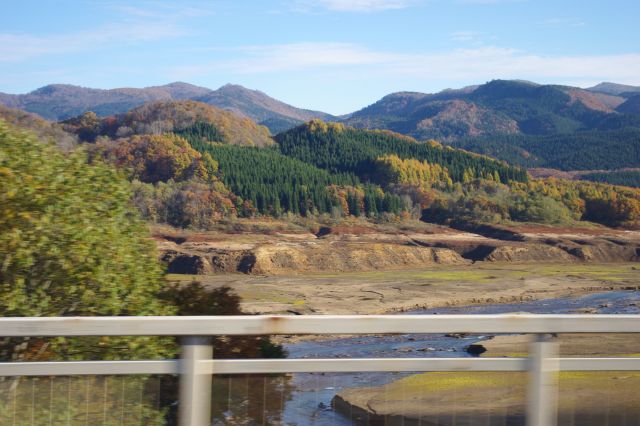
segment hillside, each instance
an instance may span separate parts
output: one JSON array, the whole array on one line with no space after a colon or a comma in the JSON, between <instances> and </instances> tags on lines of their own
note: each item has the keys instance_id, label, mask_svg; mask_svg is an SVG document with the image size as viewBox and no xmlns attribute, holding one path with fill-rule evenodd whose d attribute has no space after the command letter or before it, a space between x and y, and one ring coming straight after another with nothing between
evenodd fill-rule
<instances>
[{"instance_id":1,"label":"hillside","mask_svg":"<svg viewBox=\"0 0 640 426\"><path fill-rule=\"evenodd\" d=\"M67 131L77 134L84 141L93 141L100 136L106 136L112 138L128 137L134 135L148 134L177 133L199 123L205 123L211 125L217 132L217 140L232 144L254 146L265 146L274 144L266 127L258 125L248 118L242 118L228 111L199 102L186 100L182 101L159 101L146 104L135 108L128 112L109 117L101 118L91 113L86 113L80 116L65 120L62 124Z\"/></svg>"},{"instance_id":2,"label":"hillside","mask_svg":"<svg viewBox=\"0 0 640 426\"><path fill-rule=\"evenodd\" d=\"M277 135L275 139L283 153L332 172L353 173L365 180L375 180L380 178L375 162L381 156L392 154L402 159L413 159L439 165L447 168L448 173L454 182L461 182L467 179L493 177L496 171L500 180L506 183L512 180L524 181L528 178L523 170L511 167L506 164L489 158L442 146L436 142L422 144L409 137L386 131L367 131L334 123L324 123L320 121L313 121L286 132Z\"/></svg>"},{"instance_id":3,"label":"hillside","mask_svg":"<svg viewBox=\"0 0 640 426\"><path fill-rule=\"evenodd\" d=\"M107 90L60 84L48 85L26 94L16 95L0 93L0 104L37 114L46 119L57 121L64 120L91 111L102 117L122 113L148 102L178 100L197 100L221 108L229 110L243 117L247 117L268 127L273 134L293 127L314 118L333 119L329 114L297 108L275 99L259 91L247 89L241 86L229 84L215 90L180 82L175 82L167 85L142 88L119 88Z\"/></svg>"},{"instance_id":4,"label":"hillside","mask_svg":"<svg viewBox=\"0 0 640 426\"><path fill-rule=\"evenodd\" d=\"M639 93L629 97L626 101L617 108L617 111L623 113L627 114L640 115L640 91Z\"/></svg>"},{"instance_id":5,"label":"hillside","mask_svg":"<svg viewBox=\"0 0 640 426\"><path fill-rule=\"evenodd\" d=\"M496 135L488 137L474 138L465 138L452 142L452 146L502 159L512 164L524 167L541 167L558 169L563 171L580 170L616 169L640 166L640 128L634 127L629 127L618 130L577 132L568 134L536 135L524 135L520 134L506 135Z\"/></svg>"}]
</instances>

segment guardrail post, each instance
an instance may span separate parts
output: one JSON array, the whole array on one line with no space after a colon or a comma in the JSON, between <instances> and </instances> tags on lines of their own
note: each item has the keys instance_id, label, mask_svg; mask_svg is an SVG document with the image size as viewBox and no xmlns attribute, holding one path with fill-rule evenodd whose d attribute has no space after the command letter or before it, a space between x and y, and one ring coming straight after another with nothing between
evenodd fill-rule
<instances>
[{"instance_id":1,"label":"guardrail post","mask_svg":"<svg viewBox=\"0 0 640 426\"><path fill-rule=\"evenodd\" d=\"M557 357L557 344L551 340L548 335L540 334L536 334L530 346L530 350L527 411L527 426L557 426L557 375L559 368Z\"/></svg>"},{"instance_id":2,"label":"guardrail post","mask_svg":"<svg viewBox=\"0 0 640 426\"><path fill-rule=\"evenodd\" d=\"M213 349L210 338L198 336L184 337L181 343L181 353L179 387L179 426L211 426L211 395L212 377L210 373L203 371L200 361L212 359Z\"/></svg>"}]
</instances>

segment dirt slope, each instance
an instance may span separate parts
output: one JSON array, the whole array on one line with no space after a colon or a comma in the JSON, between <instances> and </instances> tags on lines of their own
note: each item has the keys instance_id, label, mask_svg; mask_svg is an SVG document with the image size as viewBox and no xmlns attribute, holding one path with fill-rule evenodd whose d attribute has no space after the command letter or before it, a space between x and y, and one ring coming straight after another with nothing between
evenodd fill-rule
<instances>
[{"instance_id":1,"label":"dirt slope","mask_svg":"<svg viewBox=\"0 0 640 426\"><path fill-rule=\"evenodd\" d=\"M632 262L640 260L640 232L599 229L568 229L533 226L512 227L480 225L468 225L466 230L437 229L432 233L384 233L369 229L323 229L316 235L309 233L292 234L252 235L219 234L195 241L158 237L158 245L170 273L206 275L211 274L240 272L249 274L274 275L298 272L356 272L395 269L412 269L439 264L466 264L472 262L558 263L595 263Z\"/></svg>"}]
</instances>

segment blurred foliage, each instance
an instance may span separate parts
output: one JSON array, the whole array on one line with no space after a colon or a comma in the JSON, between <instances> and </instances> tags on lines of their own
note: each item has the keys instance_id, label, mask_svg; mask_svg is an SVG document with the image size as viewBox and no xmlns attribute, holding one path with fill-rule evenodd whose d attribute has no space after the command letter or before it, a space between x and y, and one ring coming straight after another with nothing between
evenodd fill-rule
<instances>
[{"instance_id":1,"label":"blurred foliage","mask_svg":"<svg viewBox=\"0 0 640 426\"><path fill-rule=\"evenodd\" d=\"M85 154L79 151L68 155L63 154L54 147L40 142L27 133L18 132L0 121L0 316L40 316L153 315L173 314L174 310L159 301L156 295L163 282L163 271L156 259L155 249L144 224L130 205L131 194L128 183L115 171L99 162L89 165ZM0 357L4 359L17 358L38 359L61 357L73 359L154 358L170 355L172 351L166 339L150 337L129 338L111 337L77 339L36 339L4 340Z\"/></svg>"},{"instance_id":2,"label":"blurred foliage","mask_svg":"<svg viewBox=\"0 0 640 426\"><path fill-rule=\"evenodd\" d=\"M281 402L289 398L291 390L288 376L278 375L263 376L247 375L233 376L215 375L213 379L213 391L212 400L214 424L279 424L278 420L282 412ZM243 315L240 305L240 297L227 286L208 289L198 282L193 282L185 285L176 283L169 286L160 293L160 297L167 303L177 307L177 315L188 316L213 315ZM286 353L282 346L272 343L268 336L216 336L211 338L214 359L285 358ZM169 408L166 417L168 425L176 425L177 409L175 402L178 398L178 387L177 376L163 378L161 385L162 406ZM258 386L248 388L246 384L250 382ZM272 395L281 395L277 400L273 400ZM276 423L263 423L269 418ZM226 423L227 419L232 419L237 423ZM268 405L265 401L272 401Z\"/></svg>"},{"instance_id":3,"label":"blurred foliage","mask_svg":"<svg viewBox=\"0 0 640 426\"><path fill-rule=\"evenodd\" d=\"M29 130L35 134L39 139L54 144L61 149L67 151L71 150L77 146L77 136L66 132L60 124L47 121L35 114L25 112L21 110L8 108L0 104L0 120L14 126Z\"/></svg>"},{"instance_id":4,"label":"blurred foliage","mask_svg":"<svg viewBox=\"0 0 640 426\"><path fill-rule=\"evenodd\" d=\"M169 304L177 307L176 315L187 316L214 315L243 315L240 305L240 297L228 287L224 286L211 289L206 289L200 282L193 282L187 285L173 284L169 286L160 293L160 298ZM286 354L282 346L272 344L267 336L223 336L214 338L214 358L285 358Z\"/></svg>"}]
</instances>

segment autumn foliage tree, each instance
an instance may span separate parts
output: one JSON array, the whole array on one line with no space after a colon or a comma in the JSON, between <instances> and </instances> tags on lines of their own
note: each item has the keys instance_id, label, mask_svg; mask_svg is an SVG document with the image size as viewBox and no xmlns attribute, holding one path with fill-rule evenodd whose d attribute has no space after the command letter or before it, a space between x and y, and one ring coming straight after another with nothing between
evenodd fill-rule
<instances>
[{"instance_id":1,"label":"autumn foliage tree","mask_svg":"<svg viewBox=\"0 0 640 426\"><path fill-rule=\"evenodd\" d=\"M132 178L148 183L165 182L171 179L178 181L183 181L195 178L203 181L214 180L219 166L207 153L203 154L193 149L187 140L172 133L160 135L137 135L127 139L120 139L116 141L104 141L97 145L97 149L101 150L104 156L117 166L130 170Z\"/></svg>"},{"instance_id":2,"label":"autumn foliage tree","mask_svg":"<svg viewBox=\"0 0 640 426\"><path fill-rule=\"evenodd\" d=\"M446 168L438 164L431 164L425 161L421 161L414 159L403 159L394 154L378 157L375 162L376 177L386 184L403 184L412 185L429 188L433 186L444 188L450 187L453 182Z\"/></svg>"},{"instance_id":3,"label":"autumn foliage tree","mask_svg":"<svg viewBox=\"0 0 640 426\"><path fill-rule=\"evenodd\" d=\"M218 177L218 162L214 160L208 152L201 153L193 148L187 140L180 136L170 133L161 135L137 135L130 138L122 138L115 141L107 140L99 141L92 149L94 155L99 156L127 171L133 185L133 203L146 219L179 227L208 228L222 218L235 216L239 212L244 213L252 209L230 191Z\"/></svg>"}]
</instances>

